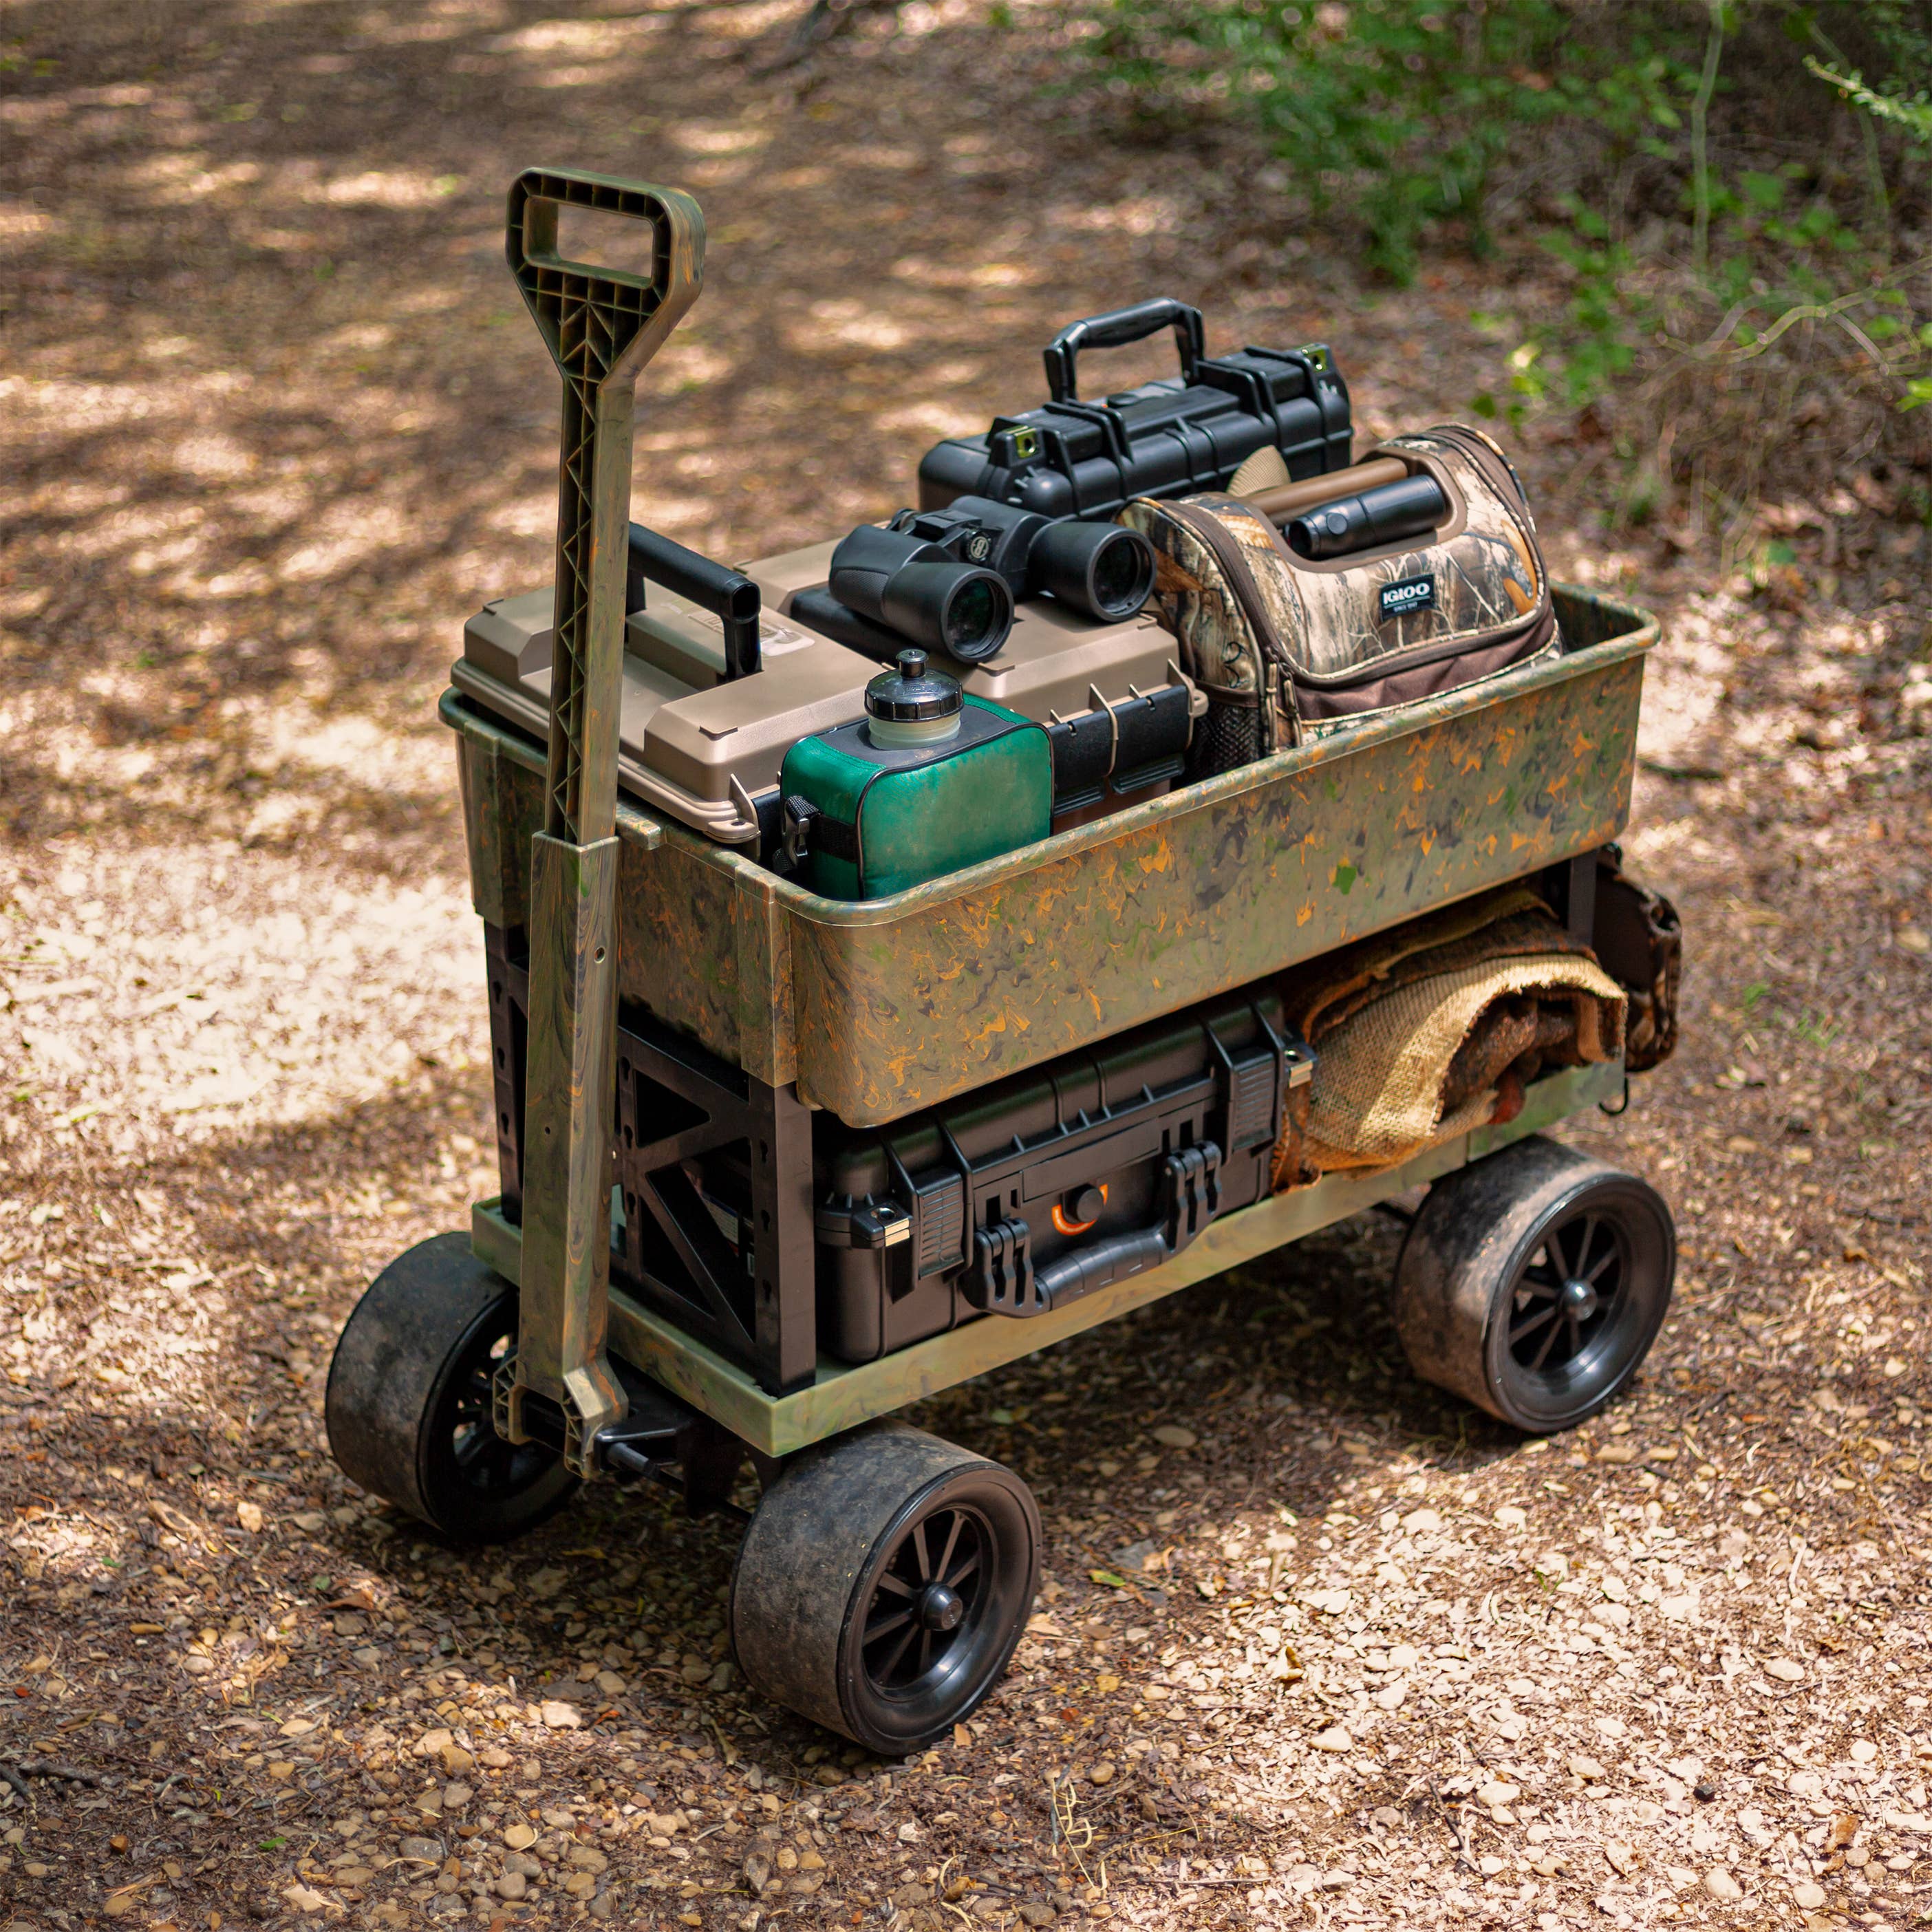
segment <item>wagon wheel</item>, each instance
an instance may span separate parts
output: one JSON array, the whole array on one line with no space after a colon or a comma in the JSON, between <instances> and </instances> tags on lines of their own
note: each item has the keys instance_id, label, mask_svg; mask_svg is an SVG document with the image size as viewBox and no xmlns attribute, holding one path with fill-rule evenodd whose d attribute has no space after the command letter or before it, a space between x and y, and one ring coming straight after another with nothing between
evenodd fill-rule
<instances>
[{"instance_id":1,"label":"wagon wheel","mask_svg":"<svg viewBox=\"0 0 1932 1932\"><path fill-rule=\"evenodd\" d=\"M473 1257L466 1235L435 1237L407 1251L379 1274L349 1318L332 1362L325 1406L328 1438L336 1461L353 1480L416 1516L457 1543L504 1541L537 1526L562 1506L577 1485L554 1452L535 1442L514 1445L496 1435L491 1418L491 1377L518 1334L518 1301L511 1286Z\"/></svg>"},{"instance_id":2,"label":"wagon wheel","mask_svg":"<svg viewBox=\"0 0 1932 1932\"><path fill-rule=\"evenodd\" d=\"M1655 1190L1639 1178L1538 1137L1448 1175L1431 1189L1407 1236L1396 1270L1396 1323L1406 1351L1418 1375L1468 1398L1500 1419L1533 1433L1571 1427L1605 1406L1630 1378L1654 1341L1669 1306L1675 1270L1675 1233L1669 1208Z\"/></svg>"},{"instance_id":3,"label":"wagon wheel","mask_svg":"<svg viewBox=\"0 0 1932 1932\"><path fill-rule=\"evenodd\" d=\"M742 1544L732 1586L731 1625L738 1660L751 1682L770 1697L880 1754L899 1755L935 1742L978 1705L998 1682L1022 1631L1037 1583L1040 1529L1031 1493L1010 1470L902 1424L886 1424L855 1432L798 1457L762 1500Z\"/></svg>"}]
</instances>

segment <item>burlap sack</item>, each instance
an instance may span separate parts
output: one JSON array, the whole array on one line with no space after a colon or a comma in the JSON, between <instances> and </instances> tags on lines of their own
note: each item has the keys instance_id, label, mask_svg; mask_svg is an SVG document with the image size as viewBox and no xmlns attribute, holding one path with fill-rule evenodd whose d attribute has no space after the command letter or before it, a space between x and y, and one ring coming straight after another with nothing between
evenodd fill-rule
<instances>
[{"instance_id":1,"label":"burlap sack","mask_svg":"<svg viewBox=\"0 0 1932 1932\"><path fill-rule=\"evenodd\" d=\"M1319 1051L1306 1130L1310 1156L1323 1169L1399 1164L1438 1141L1489 1123L1496 1113L1499 1090L1487 1086L1445 1114L1445 1088L1452 1064L1486 1010L1511 994L1534 994L1539 1004L1560 1000L1574 1010L1576 1058L1586 1064L1613 1058L1621 1049L1625 1000L1621 989L1594 963L1573 956L1520 958L1480 963L1414 982L1361 1008L1326 1036Z\"/></svg>"},{"instance_id":2,"label":"burlap sack","mask_svg":"<svg viewBox=\"0 0 1932 1932\"><path fill-rule=\"evenodd\" d=\"M1549 1066L1604 1062L1622 1052L1628 1004L1623 991L1539 902L1517 890L1458 908L1324 963L1325 974L1300 974L1286 1000L1289 1019L1317 1050L1306 1119L1291 1120L1276 1150L1276 1186L1303 1185L1326 1172L1397 1165L1441 1141L1514 1116L1522 1104L1522 1083Z\"/></svg>"}]
</instances>

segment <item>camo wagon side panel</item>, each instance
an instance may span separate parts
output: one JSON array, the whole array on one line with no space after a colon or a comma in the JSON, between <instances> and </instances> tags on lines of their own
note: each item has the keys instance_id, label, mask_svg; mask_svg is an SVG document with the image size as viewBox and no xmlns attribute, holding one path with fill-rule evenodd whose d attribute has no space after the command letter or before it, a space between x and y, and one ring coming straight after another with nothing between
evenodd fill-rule
<instances>
[{"instance_id":1,"label":"camo wagon side panel","mask_svg":"<svg viewBox=\"0 0 1932 1932\"><path fill-rule=\"evenodd\" d=\"M854 904L818 898L687 830L620 804L620 991L729 1060L862 1126L881 1124L1483 890L1601 846L1621 830L1629 806L1643 656L1656 638L1655 622L1628 606L1579 591L1558 593L1570 653L1308 744L891 898ZM485 763L470 768L464 801L479 898L512 915L524 901L542 748L469 710L449 693L442 714Z\"/></svg>"}]
</instances>

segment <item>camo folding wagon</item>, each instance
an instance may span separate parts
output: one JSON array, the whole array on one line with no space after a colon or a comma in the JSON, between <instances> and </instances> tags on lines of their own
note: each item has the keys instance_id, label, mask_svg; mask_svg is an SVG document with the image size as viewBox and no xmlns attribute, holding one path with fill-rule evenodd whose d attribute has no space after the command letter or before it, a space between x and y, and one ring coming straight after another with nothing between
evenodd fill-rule
<instances>
[{"instance_id":1,"label":"camo folding wagon","mask_svg":"<svg viewBox=\"0 0 1932 1932\"><path fill-rule=\"evenodd\" d=\"M441 712L458 744L475 908L483 922L500 1192L384 1270L349 1319L328 1387L330 1441L347 1473L454 1540L506 1539L549 1517L582 1481L656 1479L709 1509L759 1489L735 1568L730 1627L741 1666L772 1697L881 1753L938 1738L997 1683L1024 1626L1040 1570L1040 1516L1017 1474L893 1419L905 1405L1426 1184L1396 1270L1397 1326L1416 1370L1522 1430L1565 1428L1614 1396L1658 1332L1675 1270L1670 1216L1646 1184L1543 1137L1669 1051L1675 1018L1676 918L1620 867L1649 618L1547 580L1520 481L1486 436L1452 424L1393 438L1356 460L1342 372L1324 346L1209 354L1199 313L1168 299L1071 325L1046 352L1050 399L928 454L914 505L829 543L728 568L628 520L635 379L699 292L704 225L685 194L590 176L532 170L509 196L509 266L563 379L555 584L490 602L470 622ZM1172 329L1180 374L1096 400L1080 393L1081 356ZM638 270L590 266L574 234L586 221L632 224Z\"/></svg>"}]
</instances>

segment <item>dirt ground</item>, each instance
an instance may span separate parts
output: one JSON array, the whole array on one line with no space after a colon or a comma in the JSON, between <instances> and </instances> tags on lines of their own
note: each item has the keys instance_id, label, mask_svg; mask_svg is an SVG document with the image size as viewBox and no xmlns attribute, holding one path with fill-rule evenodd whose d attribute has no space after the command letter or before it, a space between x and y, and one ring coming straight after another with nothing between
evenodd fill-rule
<instances>
[{"instance_id":1,"label":"dirt ground","mask_svg":"<svg viewBox=\"0 0 1932 1932\"><path fill-rule=\"evenodd\" d=\"M643 386L634 515L728 557L818 538L901 502L926 444L1038 396L1038 346L1071 316L1166 291L1202 302L1214 342L1333 340L1369 430L1439 418L1504 386L1510 326L1556 298L1538 258L1437 264L1406 295L1368 289L1226 156L1144 152L1048 94L1066 57L1046 16L910 6L802 69L761 74L795 8L334 0L11 0L0 19L0 1926L774 1925L1891 1926L1932 1922L1927 1180L1932 1163L1926 561L1855 458L1791 517L1798 560L1766 584L1724 578L1696 532L1606 536L1614 464L1575 418L1532 421L1516 440L1558 567L1660 610L1629 856L1678 899L1690 938L1683 1048L1617 1118L1568 1135L1651 1178L1672 1199L1683 1244L1676 1311L1634 1394L1574 1437L1526 1443L1414 1381L1384 1309L1399 1228L1364 1220L932 1402L916 1420L1016 1464L1038 1487L1049 1543L1042 1612L1002 1688L952 1744L903 1766L866 1760L735 1683L721 1624L733 1539L663 1499L597 1492L513 1550L454 1556L345 1484L326 1454L320 1400L334 1334L370 1274L493 1190L480 934L468 908L451 749L433 710L464 617L486 597L548 580L556 397L501 262L501 192L528 160L589 166L689 186L712 225L707 292Z\"/></svg>"}]
</instances>

